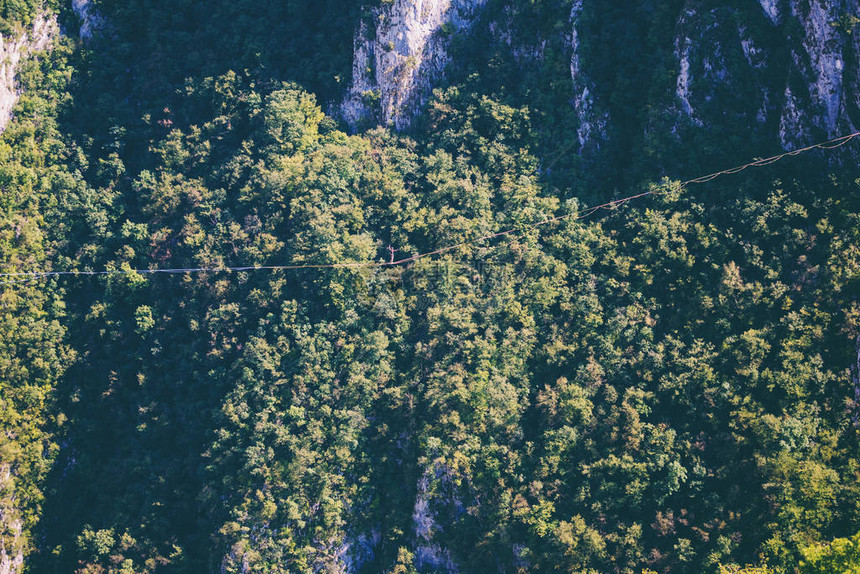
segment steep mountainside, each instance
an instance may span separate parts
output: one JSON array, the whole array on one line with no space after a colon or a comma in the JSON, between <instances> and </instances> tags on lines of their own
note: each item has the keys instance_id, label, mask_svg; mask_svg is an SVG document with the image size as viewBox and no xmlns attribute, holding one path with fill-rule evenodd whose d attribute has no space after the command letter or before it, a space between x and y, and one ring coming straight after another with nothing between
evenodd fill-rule
<instances>
[{"instance_id":1,"label":"steep mountainside","mask_svg":"<svg viewBox=\"0 0 860 574\"><path fill-rule=\"evenodd\" d=\"M350 90L342 109L345 119L354 126L364 119L376 120L385 125L390 124L403 129L426 102L432 85L441 78L448 62L447 43L451 35L467 32L473 23L477 12L487 0L395 0L373 10L369 18L373 31L363 21L356 36L354 62Z\"/></svg>"},{"instance_id":2,"label":"steep mountainside","mask_svg":"<svg viewBox=\"0 0 860 574\"><path fill-rule=\"evenodd\" d=\"M666 72L676 76L672 91L651 91L647 85L630 85L642 109L656 107L661 115L672 117L672 133L723 124L728 109L732 111L729 120L776 138L787 148L854 130L858 119L859 43L850 30L857 24L849 16L858 12L857 0L751 0L727 4L690 0L656 8L650 2L616 3L632 13L665 11L675 24L653 32L672 36L645 39L636 33L616 39L621 42L643 42L643 57L635 65L650 66L646 42L673 46L672 60ZM459 56L464 59L482 37L506 46L518 61L541 60L547 44L560 38L534 36L513 38L510 30L515 7L501 2L485 11L486 2L451 2L447 0L409 2L399 0L375 9L356 33L353 73L349 93L342 108L345 119L352 125L370 119L402 129L419 113L432 88L443 83L443 71L451 59L450 36L474 33ZM616 9L613 2L599 3L577 0L564 12L564 3L560 3L554 17L568 24L561 44L570 60L570 98L578 118L577 132L582 149L607 138L607 123L624 123L614 129L648 131L654 120L650 111L647 124L629 125L626 117L613 118L613 85L601 85L613 57L604 53L618 48L613 44L601 43L602 28ZM474 28L481 27L487 34L476 34Z\"/></svg>"},{"instance_id":3,"label":"steep mountainside","mask_svg":"<svg viewBox=\"0 0 860 574\"><path fill-rule=\"evenodd\" d=\"M0 82L0 132L4 129L12 117L12 111L18 100L19 90L16 77L21 59L25 57L46 49L57 35L59 31L55 15L41 14L33 21L30 29L22 33L16 38L8 38L0 35Z\"/></svg>"},{"instance_id":4,"label":"steep mountainside","mask_svg":"<svg viewBox=\"0 0 860 574\"><path fill-rule=\"evenodd\" d=\"M680 180L858 130L860 126L860 0L47 0L0 1L3 59L0 79L0 573L433 573L820 574L847 555L860 523L860 138L685 187Z\"/></svg>"}]
</instances>

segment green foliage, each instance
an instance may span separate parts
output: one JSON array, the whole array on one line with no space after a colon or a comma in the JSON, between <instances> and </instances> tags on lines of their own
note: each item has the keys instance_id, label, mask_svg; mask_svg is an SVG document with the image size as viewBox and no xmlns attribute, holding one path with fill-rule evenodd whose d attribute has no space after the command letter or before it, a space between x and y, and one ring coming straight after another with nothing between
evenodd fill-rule
<instances>
[{"instance_id":1,"label":"green foliage","mask_svg":"<svg viewBox=\"0 0 860 574\"><path fill-rule=\"evenodd\" d=\"M616 140L621 151L647 151L640 165L620 164L617 156L562 158L548 171L548 158L576 138L563 74L570 74L556 14L570 11L570 2L516 3L512 34L549 36L545 66L520 72L514 60L484 52L452 72L452 85L437 90L409 137L378 129L347 136L323 112L345 58L330 45L348 44L360 7L338 3L102 1L121 40L95 50L63 41L53 55L22 70L25 94L0 145L0 254L5 270L60 269L124 271L100 276L75 276L0 285L0 451L13 479L2 484L2 516L22 517L30 569L39 572L431 572L455 565L462 572L767 572L726 565L756 563L778 572L831 570L849 559L855 539L816 546L858 528L857 404L848 373L860 328L859 183L852 167L831 169L818 158L696 188L646 183L657 167L704 162L633 132ZM637 85L658 91L667 80L634 54L636 37L652 60L672 50L657 38L675 24L670 5L638 10L639 21L625 20L622 2L589 5L581 26L605 26L583 53L604 68L596 80L618 115L636 125L655 119L637 108ZM644 201L581 219L574 217L591 198L609 195L600 169L616 172L606 182L656 192ZM280 265L362 263L365 267L160 274L135 273L131 269ZM460 247L398 267L374 266L396 249L398 258L456 245ZM532 227L561 212L573 217ZM4 545L15 534L3 523Z\"/></svg>"},{"instance_id":2,"label":"green foliage","mask_svg":"<svg viewBox=\"0 0 860 574\"><path fill-rule=\"evenodd\" d=\"M28 26L41 10L45 9L45 0L0 0L0 32L5 36L19 33Z\"/></svg>"},{"instance_id":3,"label":"green foliage","mask_svg":"<svg viewBox=\"0 0 860 574\"><path fill-rule=\"evenodd\" d=\"M66 368L75 360L75 353L66 340L68 318L62 289L52 282L21 281L20 277L7 277L0 286L0 489L0 541L11 557L21 550L26 554L33 549L33 532L40 517L44 500L44 483L58 450L54 432L64 419L55 409L55 389ZM55 54L40 63L29 61L20 76L31 88L17 106L23 117L9 126L0 141L0 180L3 192L0 202L0 256L5 272L20 272L51 265L53 241L48 222L58 203L53 191L67 172L58 162L63 146L56 118L66 100L55 96L55 90L67 89L69 71L65 61L69 52L67 44L60 44Z\"/></svg>"},{"instance_id":4,"label":"green foliage","mask_svg":"<svg viewBox=\"0 0 860 574\"><path fill-rule=\"evenodd\" d=\"M838 28L844 33L851 35L858 24L860 24L860 18L853 14L843 14L837 21L832 23L831 25Z\"/></svg>"},{"instance_id":5,"label":"green foliage","mask_svg":"<svg viewBox=\"0 0 860 574\"><path fill-rule=\"evenodd\" d=\"M766 567L756 567L750 566L746 567L732 566L721 566L720 570L720 574L770 574L774 571Z\"/></svg>"},{"instance_id":6,"label":"green foliage","mask_svg":"<svg viewBox=\"0 0 860 574\"><path fill-rule=\"evenodd\" d=\"M811 546L802 550L803 559L800 564L800 571L805 574L822 574L826 573L841 574L855 574L860 572L860 533L850 538L838 538L829 543Z\"/></svg>"}]
</instances>

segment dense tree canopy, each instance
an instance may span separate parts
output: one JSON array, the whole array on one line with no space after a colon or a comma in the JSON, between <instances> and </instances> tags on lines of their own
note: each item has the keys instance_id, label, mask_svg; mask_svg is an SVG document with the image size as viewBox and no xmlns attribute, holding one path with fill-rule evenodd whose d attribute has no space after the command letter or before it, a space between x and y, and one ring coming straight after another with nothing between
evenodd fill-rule
<instances>
[{"instance_id":1,"label":"dense tree canopy","mask_svg":"<svg viewBox=\"0 0 860 574\"><path fill-rule=\"evenodd\" d=\"M10 540L20 519L32 572L339 572L434 572L455 563L461 572L857 572L860 488L859 407L850 372L860 325L860 173L837 155L814 154L696 187L655 179L655 164L689 170L735 154L628 140L594 158L559 156L566 146L561 88L505 90L513 64L480 52L461 62L408 135L377 127L351 136L324 110L348 72L353 24L367 13L354 3L101 1L115 40L58 40L49 56L28 62L15 120L0 140L0 244L3 272L46 270L110 271L107 275L21 279L8 275L0 286L0 471L15 478L1 481L0 536ZM137 269L307 264L366 263L364 267L142 274ZM646 70L620 50L612 54L632 75L599 80L620 96L612 105L638 122L623 83L645 79ZM650 198L581 218L587 204L651 189ZM520 21L541 29L565 3L535 2ZM465 246L400 266L380 266L393 246L399 258L461 243ZM564 62L558 56L530 78L550 77ZM618 169L626 152L625 173L606 182L596 175ZM551 225L532 225L560 213L570 216ZM508 228L517 232L486 241L480 238ZM649 14L655 25L667 25L660 10Z\"/></svg>"}]
</instances>

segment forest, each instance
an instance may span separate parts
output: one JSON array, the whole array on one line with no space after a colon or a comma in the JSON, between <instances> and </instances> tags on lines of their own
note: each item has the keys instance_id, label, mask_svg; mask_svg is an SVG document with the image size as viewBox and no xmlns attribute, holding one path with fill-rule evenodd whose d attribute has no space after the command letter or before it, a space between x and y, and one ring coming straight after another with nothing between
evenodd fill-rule
<instances>
[{"instance_id":1,"label":"forest","mask_svg":"<svg viewBox=\"0 0 860 574\"><path fill-rule=\"evenodd\" d=\"M18 71L21 97L0 142L0 536L4 551L20 546L24 573L101 573L502 572L778 574L860 571L860 139L694 185L682 181L784 151L739 114L707 129L689 125L672 134L656 94L675 81L667 65L674 46L664 38L682 1L644 2L636 15L620 0L590 3L583 16L583 56L602 72L593 81L618 123L603 149L575 153L569 53L549 40L540 65L525 66L481 31L451 39L449 70L409 129L345 125L333 106L350 80L355 29L389 0L97 0L108 26L102 35L83 42L72 6L28 0L2 0L0 18L4 35L23 29L44 9L56 10L65 33ZM553 36L571 10L572 0L486 1L487 18L510 9L514 37ZM589 206L648 192L647 196L595 212ZM382 263L444 248L462 246L396 266ZM723 104L742 106L743 94L734 93ZM158 269L204 269L198 272L149 273Z\"/></svg>"}]
</instances>

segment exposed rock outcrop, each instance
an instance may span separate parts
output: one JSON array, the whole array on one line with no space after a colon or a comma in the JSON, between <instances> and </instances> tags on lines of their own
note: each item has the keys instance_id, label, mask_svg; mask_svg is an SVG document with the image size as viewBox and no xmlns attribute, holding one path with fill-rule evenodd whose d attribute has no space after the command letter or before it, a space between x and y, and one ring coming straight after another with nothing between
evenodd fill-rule
<instances>
[{"instance_id":1,"label":"exposed rock outcrop","mask_svg":"<svg viewBox=\"0 0 860 574\"><path fill-rule=\"evenodd\" d=\"M817 138L832 137L855 130L849 115L848 102L854 90L847 87L857 70L848 70L847 62L858 61L858 43L837 25L841 16L859 11L857 0L760 0L760 13L753 9L739 16L753 25L737 24L725 7L707 8L698 0L690 0L679 18L675 54L677 62L676 107L680 116L699 126L720 123L727 109L751 127L774 135L786 149L810 143Z\"/></svg>"},{"instance_id":2,"label":"exposed rock outcrop","mask_svg":"<svg viewBox=\"0 0 860 574\"><path fill-rule=\"evenodd\" d=\"M782 15L782 9L780 5L780 0L760 0L760 3L765 13L773 24L777 24L781 21Z\"/></svg>"},{"instance_id":3,"label":"exposed rock outcrop","mask_svg":"<svg viewBox=\"0 0 860 574\"><path fill-rule=\"evenodd\" d=\"M680 112L690 119L694 123L701 125L701 121L695 117L695 112L690 100L692 91L691 84L691 76L690 72L691 62L692 41L690 37L685 37L678 36L675 41L675 55L679 63L679 71L676 83L676 94L679 105ZM694 13L687 13L688 16Z\"/></svg>"},{"instance_id":4,"label":"exposed rock outcrop","mask_svg":"<svg viewBox=\"0 0 860 574\"><path fill-rule=\"evenodd\" d=\"M434 471L430 469L419 479L416 498L412 516L416 541L415 554L415 565L421 571L443 572L450 574L456 574L459 570L449 551L434 541L434 534L444 528L438 523L432 506L434 501L429 492L431 473L435 474L437 480L445 474L438 468Z\"/></svg>"},{"instance_id":5,"label":"exposed rock outcrop","mask_svg":"<svg viewBox=\"0 0 860 574\"><path fill-rule=\"evenodd\" d=\"M353 126L365 119L375 120L401 129L406 127L427 98L435 81L442 77L449 58L447 50L451 35L466 32L472 25L478 10L487 0L394 0L373 11L373 24L362 23L356 35L351 87L341 108L343 117Z\"/></svg>"},{"instance_id":6,"label":"exposed rock outcrop","mask_svg":"<svg viewBox=\"0 0 860 574\"><path fill-rule=\"evenodd\" d=\"M571 29L570 49L572 54L570 68L574 96L573 103L579 122L577 129L577 134L581 150L592 145L599 148L601 143L607 136L606 128L609 121L608 113L600 111L594 96L594 85L583 69L580 52L579 23L583 8L583 0L575 0L570 13Z\"/></svg>"},{"instance_id":7,"label":"exposed rock outcrop","mask_svg":"<svg viewBox=\"0 0 860 574\"><path fill-rule=\"evenodd\" d=\"M675 121L674 132L684 123L700 128L715 124L724 125L727 118L758 132L775 129L775 120L780 109L771 94L783 92L785 85L781 79L774 85L772 33L761 37L760 30L768 30L780 17L776 2L763 2L761 7L752 4L746 13L735 13L734 9L725 6L709 7L696 0L689 0L677 21L674 53L677 63L677 73L673 107L679 120Z\"/></svg>"},{"instance_id":8,"label":"exposed rock outcrop","mask_svg":"<svg viewBox=\"0 0 860 574\"><path fill-rule=\"evenodd\" d=\"M22 529L23 525L15 509L14 482L11 472L11 466L7 463L1 463L0 468L0 574L16 574L22 571L24 563L22 535Z\"/></svg>"},{"instance_id":9,"label":"exposed rock outcrop","mask_svg":"<svg viewBox=\"0 0 860 574\"><path fill-rule=\"evenodd\" d=\"M353 537L347 537L337 549L336 553L338 564L338 572L345 574L351 574L361 571L362 566L373 559L377 548L381 541L381 536L378 530L374 530L369 535L363 534Z\"/></svg>"},{"instance_id":10,"label":"exposed rock outcrop","mask_svg":"<svg viewBox=\"0 0 860 574\"><path fill-rule=\"evenodd\" d=\"M680 127L704 128L726 124L727 117L787 149L854 130L860 121L850 115L860 109L860 34L848 34L843 25L846 15L860 14L860 0L761 0L738 7L688 0L678 15L673 43L677 74L673 92L661 106L671 115L669 128L681 137ZM438 84L449 61L450 37L473 29L486 0L392 0L377 8L359 27L355 39L352 79L346 99L340 106L341 114L351 126L381 124L405 129L425 103L432 88ZM574 127L581 151L600 148L609 138L612 108L595 95L602 92L592 79L599 76L582 57L581 42L592 32L581 25L589 0L574 0L569 15L569 32L563 43L570 54L571 102L579 123ZM511 5L495 8L495 20L482 23L491 38L526 68L541 64L550 39L512 34Z\"/></svg>"},{"instance_id":11,"label":"exposed rock outcrop","mask_svg":"<svg viewBox=\"0 0 860 574\"><path fill-rule=\"evenodd\" d=\"M0 36L0 131L5 129L12 117L12 111L19 98L19 92L16 80L16 74L22 59L33 53L46 49L59 32L56 16L42 14L35 19L30 29L16 38L12 38Z\"/></svg>"},{"instance_id":12,"label":"exposed rock outcrop","mask_svg":"<svg viewBox=\"0 0 860 574\"><path fill-rule=\"evenodd\" d=\"M833 137L844 131L854 130L846 109L845 72L846 52L855 48L847 34L835 26L841 14L857 10L857 1L847 2L828 0L790 0L791 18L796 18L802 26L803 36L791 49L794 79L794 85L804 84L808 87L805 94L790 93L791 83L786 91L787 97L780 127L780 137L785 147L809 143L811 129L816 129L829 137ZM794 133L784 128L798 120L804 125ZM798 103L808 99L808 104L803 111Z\"/></svg>"},{"instance_id":13,"label":"exposed rock outcrop","mask_svg":"<svg viewBox=\"0 0 860 574\"><path fill-rule=\"evenodd\" d=\"M91 0L72 0L72 6L80 21L80 27L79 32L80 38L86 41L91 39L105 29L106 25L106 21L100 12L96 9Z\"/></svg>"}]
</instances>

